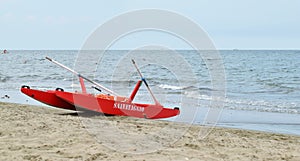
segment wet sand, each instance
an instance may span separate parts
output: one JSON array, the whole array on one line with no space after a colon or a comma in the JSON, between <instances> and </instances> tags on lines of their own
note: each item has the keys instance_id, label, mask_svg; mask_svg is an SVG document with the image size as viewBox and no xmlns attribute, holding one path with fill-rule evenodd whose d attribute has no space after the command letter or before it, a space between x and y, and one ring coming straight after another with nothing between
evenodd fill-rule
<instances>
[{"instance_id":1,"label":"wet sand","mask_svg":"<svg viewBox=\"0 0 300 161\"><path fill-rule=\"evenodd\" d=\"M0 103L0 116L1 120L0 129L0 160L111 160L296 160L300 160L300 136L287 135L216 127L208 127L163 121L155 120L139 119L127 117L108 117L96 115L77 114L70 111L44 107L7 103ZM204 135L205 131L211 131L206 135Z\"/></svg>"}]
</instances>

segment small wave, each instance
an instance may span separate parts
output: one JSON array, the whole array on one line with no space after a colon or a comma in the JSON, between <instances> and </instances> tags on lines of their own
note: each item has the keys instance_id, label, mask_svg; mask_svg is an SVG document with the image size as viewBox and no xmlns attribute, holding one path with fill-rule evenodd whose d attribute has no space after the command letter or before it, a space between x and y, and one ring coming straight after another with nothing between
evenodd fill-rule
<instances>
[{"instance_id":1,"label":"small wave","mask_svg":"<svg viewBox=\"0 0 300 161\"><path fill-rule=\"evenodd\" d=\"M66 78L62 75L58 75L54 76L46 76L41 79L44 80L59 80L70 81L73 79L68 79Z\"/></svg>"},{"instance_id":2,"label":"small wave","mask_svg":"<svg viewBox=\"0 0 300 161\"><path fill-rule=\"evenodd\" d=\"M272 101L274 102L263 100L254 100L238 99L234 99L215 97L203 94L198 93L200 92L194 91L189 91L184 93L185 96L191 98L203 100L208 101L221 101L224 103L224 107L228 109L237 110L244 110L253 111L268 112L287 113L296 114L300 114L300 104L295 102L278 102Z\"/></svg>"},{"instance_id":3,"label":"small wave","mask_svg":"<svg viewBox=\"0 0 300 161\"><path fill-rule=\"evenodd\" d=\"M198 89L202 91L203 90L210 91L214 91L214 89L203 87L201 87Z\"/></svg>"},{"instance_id":4,"label":"small wave","mask_svg":"<svg viewBox=\"0 0 300 161\"><path fill-rule=\"evenodd\" d=\"M80 87L80 84L77 84L73 83L69 86L72 87Z\"/></svg>"},{"instance_id":5,"label":"small wave","mask_svg":"<svg viewBox=\"0 0 300 161\"><path fill-rule=\"evenodd\" d=\"M184 94L186 97L197 99L205 100L209 100L209 101L213 99L213 97L208 95L202 94L201 95L199 91L185 91ZM219 98L214 97L214 100L221 100L223 99Z\"/></svg>"},{"instance_id":6,"label":"small wave","mask_svg":"<svg viewBox=\"0 0 300 161\"><path fill-rule=\"evenodd\" d=\"M9 81L11 77L9 76L0 76L0 82L4 83L8 81L8 79Z\"/></svg>"},{"instance_id":7,"label":"small wave","mask_svg":"<svg viewBox=\"0 0 300 161\"><path fill-rule=\"evenodd\" d=\"M212 89L205 87L200 87L200 88L193 86L177 86L165 84L161 84L157 86L164 89L175 90L189 90L193 91L197 90L202 91L212 91Z\"/></svg>"},{"instance_id":8,"label":"small wave","mask_svg":"<svg viewBox=\"0 0 300 161\"><path fill-rule=\"evenodd\" d=\"M28 74L24 75L20 75L16 78L22 79L35 78L40 78L40 75L34 74Z\"/></svg>"},{"instance_id":9,"label":"small wave","mask_svg":"<svg viewBox=\"0 0 300 161\"><path fill-rule=\"evenodd\" d=\"M181 90L186 88L188 87L180 86L176 86L164 84L161 84L157 86L164 89L177 90Z\"/></svg>"}]
</instances>

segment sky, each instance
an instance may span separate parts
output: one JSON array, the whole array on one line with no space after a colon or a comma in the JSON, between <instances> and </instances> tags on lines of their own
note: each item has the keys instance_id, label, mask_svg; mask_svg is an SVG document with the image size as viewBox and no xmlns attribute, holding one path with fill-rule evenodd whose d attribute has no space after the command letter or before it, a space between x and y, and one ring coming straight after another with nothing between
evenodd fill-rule
<instances>
[{"instance_id":1,"label":"sky","mask_svg":"<svg viewBox=\"0 0 300 161\"><path fill-rule=\"evenodd\" d=\"M158 9L172 11L184 16L198 24L209 36L214 43L217 49L300 49L300 0L208 0L150 0L112 0L108 1L96 0L79 1L63 0L40 1L34 0L0 0L0 49L17 50L51 50L74 49L80 49L86 40L99 26L117 16L134 10L149 9ZM113 49L130 49L149 44L158 44L168 46L172 48L189 48L184 42L164 33L154 32L135 33L128 35L111 47Z\"/></svg>"}]
</instances>

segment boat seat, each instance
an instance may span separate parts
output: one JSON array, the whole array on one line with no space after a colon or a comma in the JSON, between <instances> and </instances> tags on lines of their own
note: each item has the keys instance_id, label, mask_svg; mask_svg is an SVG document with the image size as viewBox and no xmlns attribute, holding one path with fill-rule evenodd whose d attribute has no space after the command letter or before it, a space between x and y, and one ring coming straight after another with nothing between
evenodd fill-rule
<instances>
[{"instance_id":1,"label":"boat seat","mask_svg":"<svg viewBox=\"0 0 300 161\"><path fill-rule=\"evenodd\" d=\"M109 100L114 100L114 96L113 96L106 94L99 94L95 97Z\"/></svg>"}]
</instances>

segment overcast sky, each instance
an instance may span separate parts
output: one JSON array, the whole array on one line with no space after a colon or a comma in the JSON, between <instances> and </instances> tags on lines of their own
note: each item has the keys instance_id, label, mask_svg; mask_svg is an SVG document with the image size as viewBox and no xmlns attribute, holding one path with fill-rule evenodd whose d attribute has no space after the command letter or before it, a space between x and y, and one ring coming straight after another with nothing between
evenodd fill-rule
<instances>
[{"instance_id":1,"label":"overcast sky","mask_svg":"<svg viewBox=\"0 0 300 161\"><path fill-rule=\"evenodd\" d=\"M123 0L108 1L92 0L88 1L60 0L43 1L33 0L0 0L0 49L48 49L52 50L57 49L80 49L87 38L95 29L112 18L126 12L134 10L154 8L172 11L187 17L195 22L204 29L215 43L216 48L221 49L300 49L300 0L195 0L191 1L183 0ZM180 48L185 48L185 45L178 45L176 41L170 36L163 38L162 34L144 33L137 35L129 35L113 47L118 49L131 48L149 43L162 44L168 42ZM133 39L138 37L139 40L143 37L143 41L137 41Z\"/></svg>"}]
</instances>

